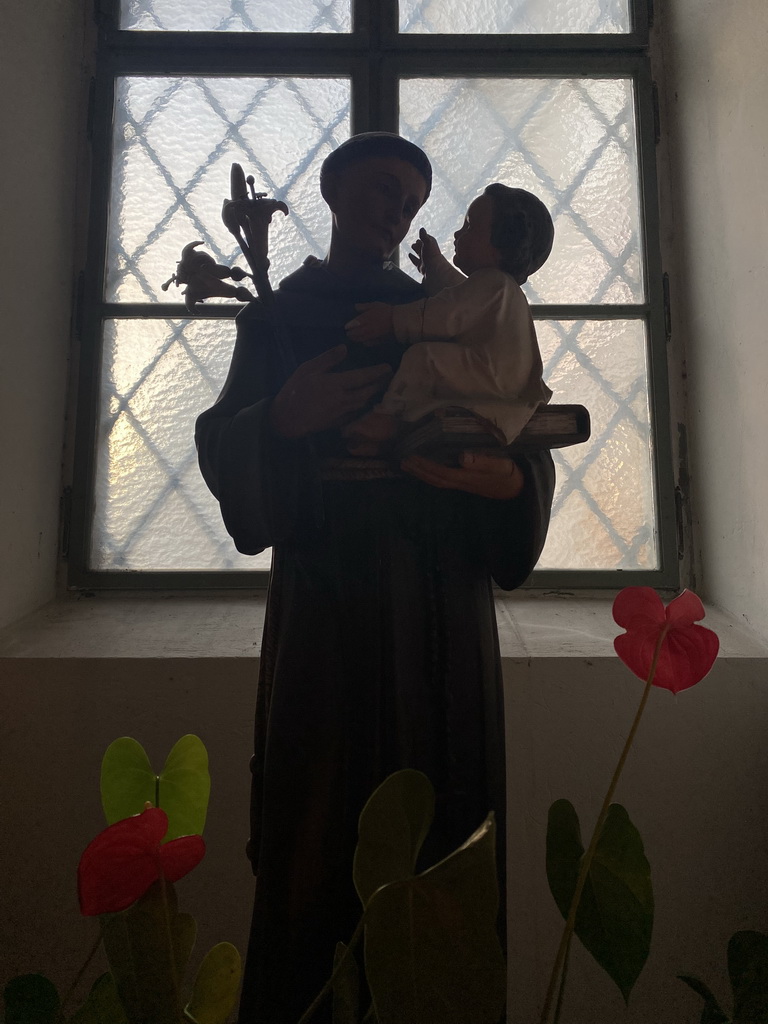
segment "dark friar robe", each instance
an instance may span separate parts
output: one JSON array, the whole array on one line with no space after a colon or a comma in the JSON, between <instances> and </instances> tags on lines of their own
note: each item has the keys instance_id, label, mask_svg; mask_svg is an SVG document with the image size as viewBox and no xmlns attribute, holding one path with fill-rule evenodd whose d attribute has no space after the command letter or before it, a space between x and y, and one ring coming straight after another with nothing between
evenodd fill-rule
<instances>
[{"instance_id":1,"label":"dark friar robe","mask_svg":"<svg viewBox=\"0 0 768 1024\"><path fill-rule=\"evenodd\" d=\"M555 474L549 452L519 460L527 482L522 496L507 502L432 487L411 477L345 481L321 479L322 458L345 453L337 430L314 436L313 441L277 438L267 425L270 402L288 375L269 318L257 302L238 315L238 336L228 379L218 402L198 419L197 440L202 474L219 501L226 526L241 553L275 547L257 697L250 853L258 880L239 1024L295 1024L329 975L336 941L348 941L362 910L350 881L358 815L369 794L391 772L408 766L425 772L437 791L436 821L423 858L426 867L461 844L493 808L498 820L502 866L505 807L505 769L501 673L490 577L506 590L519 586L532 571L546 538ZM362 272L355 281L339 278L322 263L310 261L280 284L275 305L299 364L346 340L342 326L353 317L357 301L409 302L422 295L420 286L393 266ZM399 359L401 347L391 343L372 350L353 344L341 369Z\"/></svg>"}]
</instances>

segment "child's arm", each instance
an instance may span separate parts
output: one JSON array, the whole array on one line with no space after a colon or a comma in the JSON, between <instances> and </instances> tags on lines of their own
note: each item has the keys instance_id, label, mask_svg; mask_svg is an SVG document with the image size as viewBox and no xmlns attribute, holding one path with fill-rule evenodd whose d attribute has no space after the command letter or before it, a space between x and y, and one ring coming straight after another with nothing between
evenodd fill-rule
<instances>
[{"instance_id":1,"label":"child's arm","mask_svg":"<svg viewBox=\"0 0 768 1024\"><path fill-rule=\"evenodd\" d=\"M431 296L445 288L454 286L466 280L465 276L452 265L442 254L435 238L427 233L425 229L420 228L418 240L410 246L414 251L409 257L416 267L424 276L424 285L426 293Z\"/></svg>"}]
</instances>

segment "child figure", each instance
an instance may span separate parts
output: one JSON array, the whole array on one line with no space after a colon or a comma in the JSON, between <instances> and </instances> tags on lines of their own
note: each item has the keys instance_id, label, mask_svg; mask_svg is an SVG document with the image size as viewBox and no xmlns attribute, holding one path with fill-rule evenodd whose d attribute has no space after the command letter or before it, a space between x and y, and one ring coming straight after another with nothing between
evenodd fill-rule
<instances>
[{"instance_id":1,"label":"child figure","mask_svg":"<svg viewBox=\"0 0 768 1024\"><path fill-rule=\"evenodd\" d=\"M409 348L378 407L345 429L349 450L353 455L376 455L397 432L399 420L411 423L450 408L469 410L505 446L515 439L540 404L548 403L552 393L542 380L542 363L530 309L520 286L547 261L555 234L550 214L539 199L527 191L494 182L470 205L462 227L454 234L454 269L440 252L436 240L422 228L411 259L422 272L428 298L404 305L377 303L357 305L359 315L345 326L350 340L371 346L392 335Z\"/></svg>"}]
</instances>

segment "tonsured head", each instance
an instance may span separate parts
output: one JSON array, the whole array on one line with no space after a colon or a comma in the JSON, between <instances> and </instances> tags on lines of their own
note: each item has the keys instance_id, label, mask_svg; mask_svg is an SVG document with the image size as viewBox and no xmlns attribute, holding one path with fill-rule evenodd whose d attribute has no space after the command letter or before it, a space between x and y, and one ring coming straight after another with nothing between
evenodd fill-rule
<instances>
[{"instance_id":1,"label":"tonsured head","mask_svg":"<svg viewBox=\"0 0 768 1024\"><path fill-rule=\"evenodd\" d=\"M333 231L331 251L343 251L347 258L355 256L364 262L386 259L403 240L414 217L429 195L431 184L431 166L426 156L418 147L399 136L387 133L368 133L350 138L328 156L322 165L320 180L321 193L333 213Z\"/></svg>"},{"instance_id":2,"label":"tonsured head","mask_svg":"<svg viewBox=\"0 0 768 1024\"><path fill-rule=\"evenodd\" d=\"M426 155L419 147L402 137L393 133L383 132L368 132L353 136L344 142L326 157L321 167L320 176L320 186L323 197L328 201L326 191L332 178L346 168L358 162L376 157L395 158L410 164L419 172L426 185L426 190L423 201L427 199L431 191L432 177L432 167Z\"/></svg>"}]
</instances>

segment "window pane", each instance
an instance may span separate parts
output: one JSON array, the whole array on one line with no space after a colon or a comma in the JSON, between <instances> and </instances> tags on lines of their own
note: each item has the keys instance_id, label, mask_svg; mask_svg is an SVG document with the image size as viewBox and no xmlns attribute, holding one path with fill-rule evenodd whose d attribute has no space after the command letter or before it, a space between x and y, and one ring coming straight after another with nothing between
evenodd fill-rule
<instances>
[{"instance_id":1,"label":"window pane","mask_svg":"<svg viewBox=\"0 0 768 1024\"><path fill-rule=\"evenodd\" d=\"M216 399L226 376L234 340L234 322L225 320L163 321L122 320L105 323L101 398L98 430L94 521L92 535L91 568L99 570L269 569L270 552L254 557L239 555L224 528L218 506L199 473L193 437L195 418Z\"/></svg>"},{"instance_id":2,"label":"window pane","mask_svg":"<svg viewBox=\"0 0 768 1024\"><path fill-rule=\"evenodd\" d=\"M658 557L649 416L645 328L641 320L569 322L537 321L536 326L544 364L544 376L553 391L552 402L581 403L591 411L592 435L587 443L553 452L558 476L550 530L538 569L658 569Z\"/></svg>"},{"instance_id":3,"label":"window pane","mask_svg":"<svg viewBox=\"0 0 768 1024\"><path fill-rule=\"evenodd\" d=\"M126 77L117 81L113 169L105 296L107 301L180 301L180 292L173 286L165 293L160 286L172 275L184 245L199 238L219 263L246 265L237 245L220 220L222 200L229 197L230 164L235 160L255 176L255 188L288 203L291 216L276 215L271 233L271 278L276 282L309 254L321 255L327 246L328 220L318 187L319 167L326 155L349 135L349 81L313 78L214 78Z\"/></svg>"},{"instance_id":4,"label":"window pane","mask_svg":"<svg viewBox=\"0 0 768 1024\"><path fill-rule=\"evenodd\" d=\"M630 31L631 25L627 0L475 0L471 3L458 3L454 0L400 0L400 31L418 33L513 33L520 34L543 33L625 33Z\"/></svg>"},{"instance_id":5,"label":"window pane","mask_svg":"<svg viewBox=\"0 0 768 1024\"><path fill-rule=\"evenodd\" d=\"M351 31L350 0L291 0L287 3L276 0L121 0L120 27L126 30L160 31L305 32L333 32L346 33Z\"/></svg>"},{"instance_id":6,"label":"window pane","mask_svg":"<svg viewBox=\"0 0 768 1024\"><path fill-rule=\"evenodd\" d=\"M630 79L405 79L400 92L401 133L424 147L434 165L434 193L419 219L450 255L453 232L460 226L468 203L493 180L529 189L544 201L552 213L556 229L555 244L549 260L526 287L530 301L552 303L631 303L644 301L641 252L636 135L632 83Z\"/></svg>"}]
</instances>

